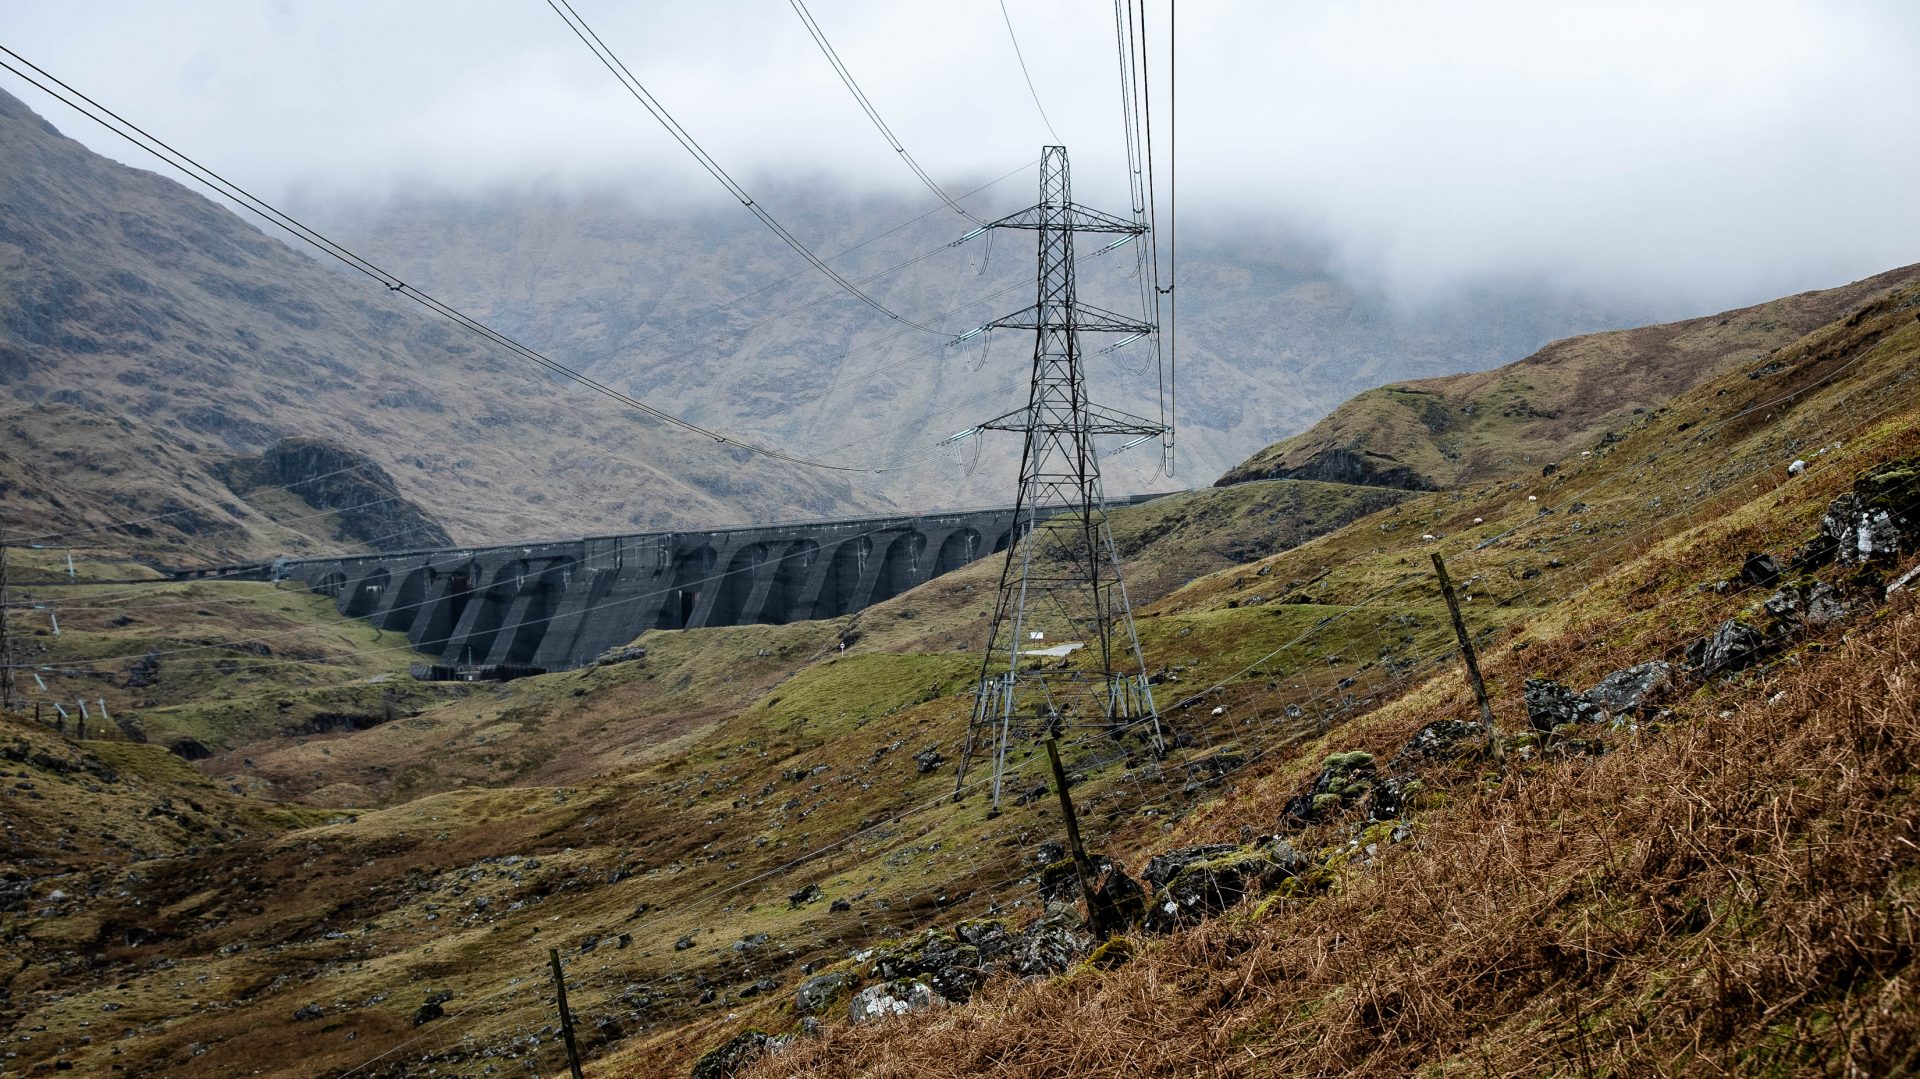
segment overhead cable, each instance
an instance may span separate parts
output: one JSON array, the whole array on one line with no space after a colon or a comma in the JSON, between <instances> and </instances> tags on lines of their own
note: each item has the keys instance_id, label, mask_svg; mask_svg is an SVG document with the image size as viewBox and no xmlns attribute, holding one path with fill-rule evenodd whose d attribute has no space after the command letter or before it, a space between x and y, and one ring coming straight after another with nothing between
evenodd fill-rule
<instances>
[{"instance_id":1,"label":"overhead cable","mask_svg":"<svg viewBox=\"0 0 1920 1079\"><path fill-rule=\"evenodd\" d=\"M22 79L265 220L399 294L545 370L608 397L655 420L753 454L799 466L843 472L870 473L884 470L834 464L803 458L694 423L615 388L548 357L421 290L236 185L2 45L0 50L36 75L2 59L0 65Z\"/></svg>"},{"instance_id":2,"label":"overhead cable","mask_svg":"<svg viewBox=\"0 0 1920 1079\"><path fill-rule=\"evenodd\" d=\"M999 4L1015 55L1037 111L1055 144L1060 144L1064 142L1055 130L1041 103L1028 69L1004 0L1000 0Z\"/></svg>"},{"instance_id":3,"label":"overhead cable","mask_svg":"<svg viewBox=\"0 0 1920 1079\"><path fill-rule=\"evenodd\" d=\"M547 0L548 5L622 85L711 176L782 241L843 290L887 317L926 332L946 336L943 330L907 319L859 287L815 253L776 219L721 167L657 100L566 0Z\"/></svg>"},{"instance_id":4,"label":"overhead cable","mask_svg":"<svg viewBox=\"0 0 1920 1079\"><path fill-rule=\"evenodd\" d=\"M801 20L828 61L856 101L901 160L928 189L941 199L953 210L977 225L984 226L984 222L954 200L928 175L886 123L853 77L802 0L789 0L790 5Z\"/></svg>"}]
</instances>

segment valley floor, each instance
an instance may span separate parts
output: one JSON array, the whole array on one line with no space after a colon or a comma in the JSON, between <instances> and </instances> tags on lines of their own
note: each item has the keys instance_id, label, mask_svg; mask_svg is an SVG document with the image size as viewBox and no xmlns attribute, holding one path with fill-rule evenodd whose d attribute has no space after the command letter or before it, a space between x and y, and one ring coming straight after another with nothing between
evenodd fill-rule
<instances>
[{"instance_id":1,"label":"valley floor","mask_svg":"<svg viewBox=\"0 0 1920 1079\"><path fill-rule=\"evenodd\" d=\"M1912 799L1920 609L1892 584L1913 565L1920 442L1920 288L1870 302L1758 364L1693 388L1541 472L1427 494L1280 481L1213 489L1117 514L1115 533L1151 588L1137 614L1173 750L1089 728L1066 733L1066 766L1090 847L1135 877L1202 843L1208 884L1186 905L1167 876L1151 899L1179 908L1099 951L1041 892L1060 883L1060 820L1036 741L1016 756L1006 812L950 795L996 566L977 563L845 620L643 635L640 655L493 687L425 687L396 678L411 654L310 596L239 584L42 586L28 595L75 609L33 659L128 720L78 740L19 716L0 721L2 1069L148 1075L555 1075L564 1069L547 956L560 953L589 1075L683 1075L717 1045L740 1050L703 1074L801 1075L1896 1074L1914 1069L1912 962L1920 849ZM1507 749L1500 764L1459 733L1478 718L1428 556L1439 551L1460 587ZM1542 684L1586 689L1611 672L1660 660L1674 672L1669 699L1596 717ZM1813 541L1838 499L1888 510L1863 562ZM918 980L917 1013L853 1024L849 997ZM964 942L978 962L907 967ZM207 752L190 765L165 749L190 740Z\"/></svg>"}]
</instances>

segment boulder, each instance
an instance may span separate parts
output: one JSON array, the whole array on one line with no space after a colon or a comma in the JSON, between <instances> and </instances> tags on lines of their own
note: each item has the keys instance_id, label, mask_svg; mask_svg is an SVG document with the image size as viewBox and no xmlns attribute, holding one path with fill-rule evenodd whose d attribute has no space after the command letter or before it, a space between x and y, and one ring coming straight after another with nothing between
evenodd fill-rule
<instances>
[{"instance_id":1,"label":"boulder","mask_svg":"<svg viewBox=\"0 0 1920 1079\"><path fill-rule=\"evenodd\" d=\"M1389 763L1389 772L1400 773L1423 763L1459 759L1480 752L1486 734L1479 724L1449 719L1437 721L1422 728L1398 751Z\"/></svg>"},{"instance_id":2,"label":"boulder","mask_svg":"<svg viewBox=\"0 0 1920 1079\"><path fill-rule=\"evenodd\" d=\"M1767 645L1766 639L1754 627L1736 618L1719 625L1711 635L1694 642L1687 648L1686 659L1688 668L1700 678L1711 678L1718 674L1735 672L1753 665L1763 658Z\"/></svg>"},{"instance_id":3,"label":"boulder","mask_svg":"<svg viewBox=\"0 0 1920 1079\"><path fill-rule=\"evenodd\" d=\"M1610 717L1607 709L1553 680L1529 677L1523 685L1523 698L1530 725L1539 732L1549 733L1561 725L1606 722Z\"/></svg>"},{"instance_id":4,"label":"boulder","mask_svg":"<svg viewBox=\"0 0 1920 1079\"><path fill-rule=\"evenodd\" d=\"M1265 890L1305 870L1309 861L1282 838L1264 844L1250 847L1229 846L1226 851L1204 858L1184 861L1156 890L1143 923L1149 931L1166 932L1223 912L1245 898Z\"/></svg>"},{"instance_id":5,"label":"boulder","mask_svg":"<svg viewBox=\"0 0 1920 1079\"><path fill-rule=\"evenodd\" d=\"M1289 819L1307 823L1328 818L1344 808L1362 803L1372 790L1378 775L1373 755L1362 750L1331 754L1325 759L1321 771L1308 791L1291 799L1287 805L1284 815Z\"/></svg>"},{"instance_id":6,"label":"boulder","mask_svg":"<svg viewBox=\"0 0 1920 1079\"><path fill-rule=\"evenodd\" d=\"M596 667L643 659L647 657L647 648L630 645L611 649L604 652L593 661L591 666Z\"/></svg>"},{"instance_id":7,"label":"boulder","mask_svg":"<svg viewBox=\"0 0 1920 1079\"><path fill-rule=\"evenodd\" d=\"M795 990L794 999L795 1009L802 1014L817 1015L825 1011L840 999L850 988L851 980L846 974L837 972L818 975L805 981Z\"/></svg>"},{"instance_id":8,"label":"boulder","mask_svg":"<svg viewBox=\"0 0 1920 1079\"><path fill-rule=\"evenodd\" d=\"M1096 937L1104 939L1125 931L1144 920L1148 898L1144 889L1121 869L1117 863L1110 863L1109 868L1099 879L1093 894L1094 907L1089 913L1089 924Z\"/></svg>"},{"instance_id":9,"label":"boulder","mask_svg":"<svg viewBox=\"0 0 1920 1079\"><path fill-rule=\"evenodd\" d=\"M758 1060L784 1047L788 1039L771 1035L756 1029L750 1029L740 1033L698 1059L692 1068L691 1079L728 1079Z\"/></svg>"},{"instance_id":10,"label":"boulder","mask_svg":"<svg viewBox=\"0 0 1920 1079\"><path fill-rule=\"evenodd\" d=\"M790 909L797 909L817 901L823 897L823 893L818 884L814 883L807 886L789 896Z\"/></svg>"},{"instance_id":11,"label":"boulder","mask_svg":"<svg viewBox=\"0 0 1920 1079\"><path fill-rule=\"evenodd\" d=\"M1822 629L1842 621L1849 613L1846 603L1838 589L1824 582L1815 582L1803 590L1803 619L1810 628Z\"/></svg>"},{"instance_id":12,"label":"boulder","mask_svg":"<svg viewBox=\"0 0 1920 1079\"><path fill-rule=\"evenodd\" d=\"M1142 872L1142 878L1156 889L1163 888L1172 878L1189 865L1221 856L1239 849L1236 844L1208 844L1176 849L1150 858Z\"/></svg>"},{"instance_id":13,"label":"boulder","mask_svg":"<svg viewBox=\"0 0 1920 1079\"><path fill-rule=\"evenodd\" d=\"M1677 685L1677 673L1672 664L1657 659L1611 672L1581 696L1587 701L1613 715L1635 715L1647 713L1670 697Z\"/></svg>"},{"instance_id":14,"label":"boulder","mask_svg":"<svg viewBox=\"0 0 1920 1079\"><path fill-rule=\"evenodd\" d=\"M1874 506L1854 492L1836 497L1822 518L1816 543L1818 550L1845 565L1859 565L1874 561L1890 560L1900 552L1901 536L1900 523L1889 510Z\"/></svg>"},{"instance_id":15,"label":"boulder","mask_svg":"<svg viewBox=\"0 0 1920 1079\"><path fill-rule=\"evenodd\" d=\"M1783 570L1770 554L1762 553L1754 553L1748 555L1744 562L1738 580L1747 585L1758 588L1771 587L1778 583L1782 575Z\"/></svg>"},{"instance_id":16,"label":"boulder","mask_svg":"<svg viewBox=\"0 0 1920 1079\"><path fill-rule=\"evenodd\" d=\"M1770 617L1769 635L1782 639L1796 636L1810 629L1821 629L1845 619L1847 609L1844 599L1836 588L1822 581L1800 586L1788 586L1777 590L1763 602L1763 608Z\"/></svg>"},{"instance_id":17,"label":"boulder","mask_svg":"<svg viewBox=\"0 0 1920 1079\"><path fill-rule=\"evenodd\" d=\"M944 762L944 758L936 747L929 747L913 756L919 774L927 774L933 772Z\"/></svg>"},{"instance_id":18,"label":"boulder","mask_svg":"<svg viewBox=\"0 0 1920 1079\"><path fill-rule=\"evenodd\" d=\"M867 966L869 976L892 982L919 977L944 999L963 1004L988 974L979 949L953 933L940 930L929 930L908 943L874 949Z\"/></svg>"},{"instance_id":19,"label":"boulder","mask_svg":"<svg viewBox=\"0 0 1920 1079\"><path fill-rule=\"evenodd\" d=\"M1008 965L1012 972L1022 977L1043 977L1064 973L1091 948L1091 939L1078 930L1076 912L1070 907L1056 904L1049 906L1048 913L1022 930L1015 939Z\"/></svg>"},{"instance_id":20,"label":"boulder","mask_svg":"<svg viewBox=\"0 0 1920 1079\"><path fill-rule=\"evenodd\" d=\"M909 980L896 980L870 986L855 994L849 1005L849 1018L854 1024L921 1011L933 1006L939 998L925 982Z\"/></svg>"}]
</instances>

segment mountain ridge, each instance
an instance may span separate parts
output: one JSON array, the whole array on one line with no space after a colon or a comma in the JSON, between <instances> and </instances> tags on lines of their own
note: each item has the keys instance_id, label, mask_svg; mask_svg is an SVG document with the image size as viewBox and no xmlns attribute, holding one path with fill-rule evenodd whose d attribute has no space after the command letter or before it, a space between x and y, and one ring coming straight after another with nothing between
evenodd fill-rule
<instances>
[{"instance_id":1,"label":"mountain ridge","mask_svg":"<svg viewBox=\"0 0 1920 1079\"><path fill-rule=\"evenodd\" d=\"M108 161L62 135L17 99L0 93L0 133L8 147L0 172L0 410L35 428L49 404L126 419L164 436L202 478L226 456L257 454L282 437L317 434L371 456L392 473L396 487L461 540L508 540L567 530L630 531L642 527L739 522L776 503L823 516L886 506L837 477L741 455L554 381L401 301L295 251L170 179ZM83 446L67 458L37 462L44 477L136 517L172 495L181 472L149 468L135 453L117 484L90 471ZM52 526L103 525L99 514L54 506L15 483L4 509L15 521ZM222 539L216 554L273 554L271 545L243 527ZM548 522L564 506L565 527Z\"/></svg>"},{"instance_id":2,"label":"mountain ridge","mask_svg":"<svg viewBox=\"0 0 1920 1079\"><path fill-rule=\"evenodd\" d=\"M1257 479L1311 479L1415 490L1438 490L1524 472L1606 439L1608 430L1694 386L1747 363L1763 378L1770 359L1790 342L1843 314L1920 280L1918 263L1828 289L1806 291L1756 305L1673 322L1561 339L1522 359L1491 370L1390 383L1355 395L1308 429L1265 448L1221 475L1216 487Z\"/></svg>"}]
</instances>

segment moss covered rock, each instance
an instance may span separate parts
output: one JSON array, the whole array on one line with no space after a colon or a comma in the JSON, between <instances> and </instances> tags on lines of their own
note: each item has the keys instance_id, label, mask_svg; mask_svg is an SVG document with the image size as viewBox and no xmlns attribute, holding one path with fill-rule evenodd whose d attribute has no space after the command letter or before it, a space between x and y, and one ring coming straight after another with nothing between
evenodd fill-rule
<instances>
[{"instance_id":1,"label":"moss covered rock","mask_svg":"<svg viewBox=\"0 0 1920 1079\"><path fill-rule=\"evenodd\" d=\"M1157 887L1143 923L1149 931L1167 932L1219 914L1248 897L1274 887L1306 869L1309 861L1282 838L1249 846L1219 845L1172 852L1150 863L1145 875Z\"/></svg>"},{"instance_id":2,"label":"moss covered rock","mask_svg":"<svg viewBox=\"0 0 1920 1079\"><path fill-rule=\"evenodd\" d=\"M787 1038L774 1036L757 1029L748 1029L700 1057L692 1067L691 1079L728 1079L763 1057L785 1046Z\"/></svg>"}]
</instances>

